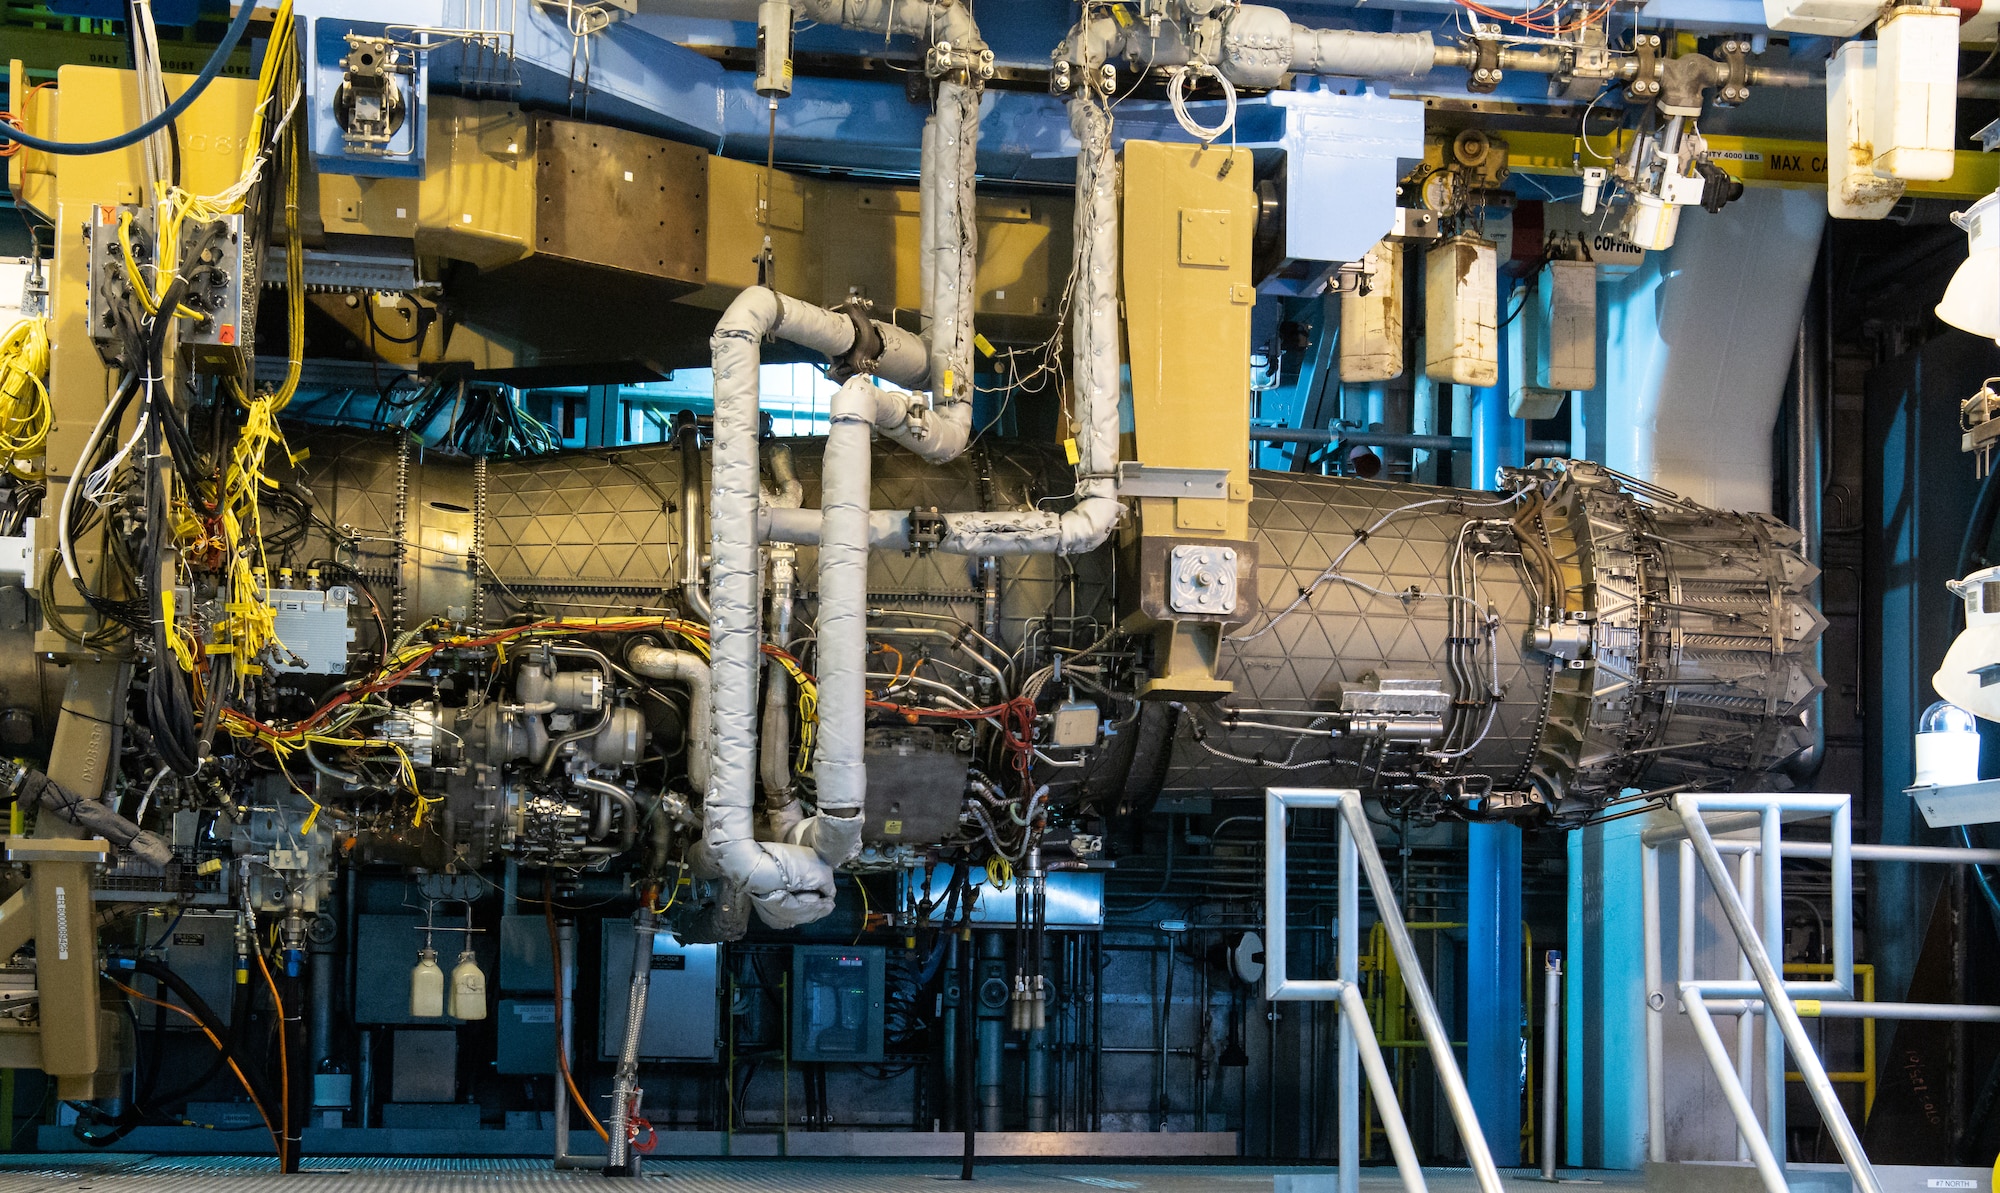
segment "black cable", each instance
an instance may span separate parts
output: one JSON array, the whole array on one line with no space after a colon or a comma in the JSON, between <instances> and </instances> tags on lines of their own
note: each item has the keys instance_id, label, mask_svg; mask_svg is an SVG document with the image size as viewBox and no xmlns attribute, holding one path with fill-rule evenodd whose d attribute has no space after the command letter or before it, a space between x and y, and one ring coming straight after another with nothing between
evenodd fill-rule
<instances>
[{"instance_id":1,"label":"black cable","mask_svg":"<svg viewBox=\"0 0 2000 1193\"><path fill-rule=\"evenodd\" d=\"M122 134L92 142L62 142L38 137L10 125L0 123L0 142L11 140L43 152L59 155L85 156L112 152L136 144L157 132L187 110L218 76L247 30L255 5L245 5L240 8L225 32L223 39L190 86L159 115Z\"/></svg>"},{"instance_id":2,"label":"black cable","mask_svg":"<svg viewBox=\"0 0 2000 1193\"><path fill-rule=\"evenodd\" d=\"M170 990L195 1017L223 1046L228 1058L235 1061L260 1102L267 1107L274 1104L262 1070L248 1062L230 1027L223 1025L214 1011L188 982L165 964L146 957L114 958L111 963L114 969L123 968L154 979L165 990Z\"/></svg>"},{"instance_id":3,"label":"black cable","mask_svg":"<svg viewBox=\"0 0 2000 1193\"><path fill-rule=\"evenodd\" d=\"M360 294L362 307L372 334L386 341L401 345L415 344L421 341L427 332L420 310L416 319L417 329L414 334L406 337L398 337L381 328L375 317L369 292L363 291Z\"/></svg>"}]
</instances>

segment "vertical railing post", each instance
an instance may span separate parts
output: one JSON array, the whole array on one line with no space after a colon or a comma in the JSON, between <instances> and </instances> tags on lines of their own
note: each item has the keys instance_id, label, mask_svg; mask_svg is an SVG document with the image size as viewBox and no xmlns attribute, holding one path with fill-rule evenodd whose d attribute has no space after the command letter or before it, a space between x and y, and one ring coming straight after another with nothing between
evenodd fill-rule
<instances>
[{"instance_id":1,"label":"vertical railing post","mask_svg":"<svg viewBox=\"0 0 2000 1193\"><path fill-rule=\"evenodd\" d=\"M1349 1006L1359 1000L1343 997L1339 1004L1338 1058L1339 1112L1338 1133L1340 1193L1358 1193L1361 1152L1360 1062L1358 1033L1372 1030L1365 1017L1352 1014ZM1355 842L1348 820L1342 815L1338 828L1338 922L1337 963L1338 979L1351 989L1359 989L1359 878Z\"/></svg>"}]
</instances>

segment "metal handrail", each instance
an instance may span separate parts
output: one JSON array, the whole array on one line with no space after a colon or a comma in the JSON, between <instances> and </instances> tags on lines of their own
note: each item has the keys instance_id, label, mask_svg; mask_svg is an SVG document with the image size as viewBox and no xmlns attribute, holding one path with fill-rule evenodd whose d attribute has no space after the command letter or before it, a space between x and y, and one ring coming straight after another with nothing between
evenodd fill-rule
<instances>
[{"instance_id":1,"label":"metal handrail","mask_svg":"<svg viewBox=\"0 0 2000 1193\"><path fill-rule=\"evenodd\" d=\"M1801 1076L1860 1193L1880 1193L1880 1185L1806 1031L1790 990L1772 954L1782 941L1782 818L1786 812L1819 812L1832 815L1834 989L1836 998L1851 998L1853 985L1850 828L1849 796L1715 796L1691 792L1676 796L1673 806L1686 838L1681 851L1700 862L1763 997L1763 1012L1779 1031L1767 1033L1766 1078L1776 1084L1762 1132L1738 1074L1729 1062L1709 1013L1709 995L1739 989L1743 983L1680 980L1679 997L1738 1121L1739 1131L1770 1193L1786 1193L1783 1168L1772 1143L1782 1139L1784 1052L1788 1045ZM1764 935L1759 933L1703 817L1705 802L1717 810L1758 813L1761 832L1761 900L1767 921ZM1648 897L1657 897L1656 861L1647 882ZM1657 925L1649 922L1648 945L1657 943ZM1683 912L1691 885L1682 874ZM1657 976L1657 958L1648 956L1649 977ZM1691 917L1684 914L1680 933L1691 933ZM1662 1099L1655 1096L1653 1110L1663 1119ZM1649 1060L1653 1059L1653 1024L1649 1024ZM1658 918L1655 903L1648 918Z\"/></svg>"},{"instance_id":2,"label":"metal handrail","mask_svg":"<svg viewBox=\"0 0 2000 1193\"><path fill-rule=\"evenodd\" d=\"M1420 1193L1425 1187L1409 1143L1396 1094L1380 1055L1358 986L1359 870L1365 874L1391 948L1404 974L1411 1005L1481 1193L1503 1193L1503 1186L1418 956L1356 789L1270 788L1266 792L1265 995L1269 1001L1340 1001L1342 1008L1339 1061L1339 1183L1342 1193L1358 1190L1360 1138L1359 1075L1354 1061L1367 1068L1371 1088L1380 1107L1406 1191ZM1339 809L1337 980L1291 980L1286 963L1286 812L1294 807Z\"/></svg>"}]
</instances>

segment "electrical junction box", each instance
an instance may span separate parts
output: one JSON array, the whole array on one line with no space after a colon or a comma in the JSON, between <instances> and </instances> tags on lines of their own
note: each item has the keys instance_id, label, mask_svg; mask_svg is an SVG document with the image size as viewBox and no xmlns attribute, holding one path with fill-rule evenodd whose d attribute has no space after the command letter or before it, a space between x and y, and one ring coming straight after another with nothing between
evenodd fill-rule
<instances>
[{"instance_id":1,"label":"electrical junction box","mask_svg":"<svg viewBox=\"0 0 2000 1193\"><path fill-rule=\"evenodd\" d=\"M180 228L178 250L181 275L189 280L181 305L197 313L197 318L183 318L179 324L179 342L196 372L233 375L242 372L255 335L255 292L246 295L246 280L255 276L254 250L244 232L244 217L238 213L213 221L185 221Z\"/></svg>"},{"instance_id":2,"label":"electrical junction box","mask_svg":"<svg viewBox=\"0 0 2000 1193\"><path fill-rule=\"evenodd\" d=\"M646 1007L640 1035L639 1056L644 1060L713 1062L718 1056L718 947L713 944L681 945L666 930L654 933ZM599 1038L601 1059L616 1059L622 1044L627 1018L636 934L631 919L620 917L601 920L602 957Z\"/></svg>"},{"instance_id":3,"label":"electrical junction box","mask_svg":"<svg viewBox=\"0 0 2000 1193\"><path fill-rule=\"evenodd\" d=\"M819 1061L872 1063L882 1061L884 1051L885 955L881 947L796 946L793 950L791 989L791 1059L796 1062Z\"/></svg>"},{"instance_id":4,"label":"electrical junction box","mask_svg":"<svg viewBox=\"0 0 2000 1193\"><path fill-rule=\"evenodd\" d=\"M1879 16L1883 8L1879 0L1763 0L1765 23L1774 31L1846 38L1859 32Z\"/></svg>"},{"instance_id":5,"label":"electrical junction box","mask_svg":"<svg viewBox=\"0 0 2000 1193\"><path fill-rule=\"evenodd\" d=\"M507 1075L534 1075L551 1073L555 1068L554 1056L558 1027L554 1002L514 999L500 999L496 1016L495 1072Z\"/></svg>"},{"instance_id":6,"label":"electrical junction box","mask_svg":"<svg viewBox=\"0 0 2000 1193\"><path fill-rule=\"evenodd\" d=\"M1058 706L1052 715L1050 737L1052 745L1064 748L1086 748L1097 744L1102 710L1092 701L1070 701Z\"/></svg>"},{"instance_id":7,"label":"electrical junction box","mask_svg":"<svg viewBox=\"0 0 2000 1193\"><path fill-rule=\"evenodd\" d=\"M149 915L138 922L148 944L158 951L167 965L193 987L227 1026L233 1013L237 917L233 914L190 913L168 917L170 926ZM163 1022L170 1030L198 1030L189 1019L168 1013ZM166 997L155 989L155 979L139 974L134 985L144 993L156 997Z\"/></svg>"},{"instance_id":8,"label":"electrical junction box","mask_svg":"<svg viewBox=\"0 0 2000 1193\"><path fill-rule=\"evenodd\" d=\"M270 671L330 674L346 671L355 631L348 620L353 598L352 590L342 585L324 589L273 589L268 596L274 612L274 632L279 645L272 647L275 658L269 663Z\"/></svg>"}]
</instances>

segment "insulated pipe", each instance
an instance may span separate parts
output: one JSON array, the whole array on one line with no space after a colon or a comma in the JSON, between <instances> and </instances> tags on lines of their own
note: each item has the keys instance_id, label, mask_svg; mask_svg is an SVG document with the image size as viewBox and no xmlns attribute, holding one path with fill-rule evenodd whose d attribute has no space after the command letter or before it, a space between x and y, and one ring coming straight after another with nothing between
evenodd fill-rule
<instances>
[{"instance_id":1,"label":"insulated pipe","mask_svg":"<svg viewBox=\"0 0 2000 1193\"><path fill-rule=\"evenodd\" d=\"M692 417L687 417L679 428L678 437L681 459L680 511L681 515L682 553L680 584L682 599L697 619L707 623L712 617L709 603L704 593L702 571L703 509L698 429Z\"/></svg>"},{"instance_id":2,"label":"insulated pipe","mask_svg":"<svg viewBox=\"0 0 2000 1193\"><path fill-rule=\"evenodd\" d=\"M799 818L798 803L792 794L794 786L791 761L789 708L792 695L790 674L775 657L766 664L764 718L760 750L760 779L765 793L765 821L762 839L781 839ZM771 644L783 650L789 641L795 588L796 550L781 543L770 549L771 605Z\"/></svg>"},{"instance_id":3,"label":"insulated pipe","mask_svg":"<svg viewBox=\"0 0 2000 1193\"><path fill-rule=\"evenodd\" d=\"M1079 141L1076 228L1079 266L1073 332L1073 370L1077 391L1077 504L1061 515L1038 510L946 513L938 551L980 556L1087 553L1104 543L1122 513L1115 480L1119 456L1119 400L1121 361L1119 349L1117 168L1108 115L1093 100L1079 99L1070 103L1071 126ZM903 395L870 387L856 402L855 417L864 417L887 437L933 462L948 460L963 450L964 442L955 438L961 425L969 429L970 405L926 410ZM757 523L766 540L802 543L817 541L805 511L764 510ZM865 531L869 545L884 549L909 549L908 512L874 511L865 514ZM830 463L822 472L830 481L836 468ZM940 244L937 257L950 255Z\"/></svg>"},{"instance_id":4,"label":"insulated pipe","mask_svg":"<svg viewBox=\"0 0 2000 1193\"><path fill-rule=\"evenodd\" d=\"M705 834L695 863L698 871L744 888L762 920L774 927L791 927L821 919L834 908L833 870L810 849L779 842L757 842L754 827L760 632L757 528L760 490L758 462L760 342L767 336L778 336L831 357L846 352L854 343L855 327L848 317L756 287L744 290L724 313L711 340L714 375L714 443L711 466L711 698L713 745L705 805Z\"/></svg>"},{"instance_id":5,"label":"insulated pipe","mask_svg":"<svg viewBox=\"0 0 2000 1193\"><path fill-rule=\"evenodd\" d=\"M707 791L711 775L713 740L712 707L712 679L710 665L694 652L639 644L632 649L626 661L632 672L648 679L679 684L688 689L687 765L689 781L698 790Z\"/></svg>"},{"instance_id":6,"label":"insulated pipe","mask_svg":"<svg viewBox=\"0 0 2000 1193\"><path fill-rule=\"evenodd\" d=\"M1077 504L1060 515L1041 511L965 512L944 515L945 531L937 549L955 554L1005 556L1036 554L1076 554L1092 551L1107 539L1122 513L1115 482L1118 459L1120 368L1118 313L1118 237L1117 166L1108 113L1086 96L1070 101L1071 127L1080 144L1075 222L1079 264L1073 332L1073 371L1077 394Z\"/></svg>"},{"instance_id":7,"label":"insulated pipe","mask_svg":"<svg viewBox=\"0 0 2000 1193\"><path fill-rule=\"evenodd\" d=\"M926 136L934 167L921 182L923 217L933 230L930 348L934 415L961 420L969 433L973 381L973 314L976 295L977 235L975 202L976 152L979 127L979 89L948 80L939 86L936 114L926 123L936 128ZM959 450L963 449L965 435L960 435Z\"/></svg>"},{"instance_id":8,"label":"insulated pipe","mask_svg":"<svg viewBox=\"0 0 2000 1193\"><path fill-rule=\"evenodd\" d=\"M986 49L968 5L950 0L793 0L793 7L802 18L879 35L906 34L928 41L948 42L955 50L966 50L978 55ZM701 19L756 22L760 0L641 0L637 10L644 15L662 14Z\"/></svg>"},{"instance_id":9,"label":"insulated pipe","mask_svg":"<svg viewBox=\"0 0 2000 1193\"><path fill-rule=\"evenodd\" d=\"M810 841L819 857L832 867L846 863L858 852L867 785L863 748L866 714L868 519L872 482L871 440L876 389L865 376L849 379L831 399L821 497L822 535L818 556L819 618L817 623L820 697L814 765L819 815L810 820Z\"/></svg>"}]
</instances>

